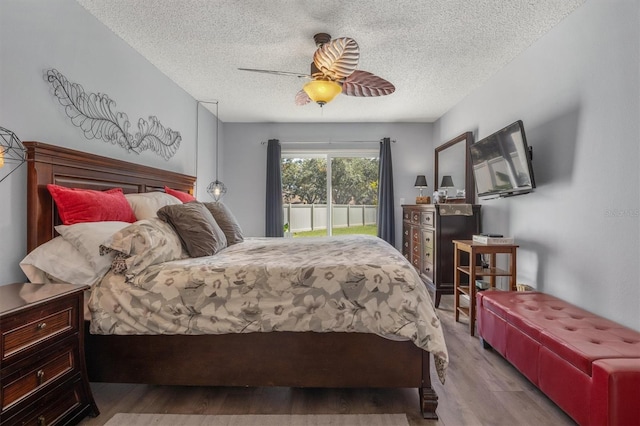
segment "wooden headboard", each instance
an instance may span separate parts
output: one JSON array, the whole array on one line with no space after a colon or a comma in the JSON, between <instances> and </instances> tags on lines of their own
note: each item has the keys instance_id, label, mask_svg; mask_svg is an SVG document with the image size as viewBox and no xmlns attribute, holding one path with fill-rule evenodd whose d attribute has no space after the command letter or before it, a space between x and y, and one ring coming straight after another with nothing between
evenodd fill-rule
<instances>
[{"instance_id":1,"label":"wooden headboard","mask_svg":"<svg viewBox=\"0 0 640 426\"><path fill-rule=\"evenodd\" d=\"M50 183L67 187L101 190L117 187L123 188L124 193L133 193L163 191L164 186L193 194L193 188L196 178L191 176L109 158L39 142L24 142L27 152L27 248L28 252L53 238L55 234L54 226L60 224L55 205L46 185Z\"/></svg>"}]
</instances>

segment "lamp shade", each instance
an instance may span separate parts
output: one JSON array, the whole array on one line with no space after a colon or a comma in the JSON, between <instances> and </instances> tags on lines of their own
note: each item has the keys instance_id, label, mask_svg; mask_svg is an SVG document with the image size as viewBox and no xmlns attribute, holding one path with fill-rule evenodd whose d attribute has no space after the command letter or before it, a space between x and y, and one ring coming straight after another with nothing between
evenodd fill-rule
<instances>
[{"instance_id":1,"label":"lamp shade","mask_svg":"<svg viewBox=\"0 0 640 426\"><path fill-rule=\"evenodd\" d=\"M425 175L418 175L415 182L414 187L421 188L428 187Z\"/></svg>"},{"instance_id":2,"label":"lamp shade","mask_svg":"<svg viewBox=\"0 0 640 426\"><path fill-rule=\"evenodd\" d=\"M207 190L210 196L216 201L218 201L226 194L227 190L226 186L220 180L215 180L208 185Z\"/></svg>"},{"instance_id":3,"label":"lamp shade","mask_svg":"<svg viewBox=\"0 0 640 426\"><path fill-rule=\"evenodd\" d=\"M0 182L4 179L26 161L25 155L26 150L16 135L11 131L0 126Z\"/></svg>"},{"instance_id":4,"label":"lamp shade","mask_svg":"<svg viewBox=\"0 0 640 426\"><path fill-rule=\"evenodd\" d=\"M312 100L322 106L335 98L339 94L342 92L342 87L337 83L333 81L321 80L313 80L304 85L303 89Z\"/></svg>"},{"instance_id":5,"label":"lamp shade","mask_svg":"<svg viewBox=\"0 0 640 426\"><path fill-rule=\"evenodd\" d=\"M450 175L446 175L444 176L443 177L440 186L440 187L445 188L450 188L454 187L453 180L452 182L452 178Z\"/></svg>"}]
</instances>

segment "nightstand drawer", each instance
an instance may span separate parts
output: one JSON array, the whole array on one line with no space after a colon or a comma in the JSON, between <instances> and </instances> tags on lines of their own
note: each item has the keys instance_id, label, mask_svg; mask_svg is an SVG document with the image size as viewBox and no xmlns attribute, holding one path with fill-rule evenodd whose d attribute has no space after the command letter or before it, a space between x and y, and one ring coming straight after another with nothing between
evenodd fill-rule
<instances>
[{"instance_id":1,"label":"nightstand drawer","mask_svg":"<svg viewBox=\"0 0 640 426\"><path fill-rule=\"evenodd\" d=\"M77 348L72 343L68 343L52 353L44 359L39 359L32 364L16 369L16 371L3 378L1 393L2 410L6 410L16 403L31 395L60 378L76 369Z\"/></svg>"},{"instance_id":2,"label":"nightstand drawer","mask_svg":"<svg viewBox=\"0 0 640 426\"><path fill-rule=\"evenodd\" d=\"M66 383L54 389L38 401L16 415L2 422L3 426L23 425L36 426L59 424L65 424L72 418L77 418L79 412L87 410L82 408L82 401L87 398L84 393L80 376L79 376L72 382Z\"/></svg>"},{"instance_id":3,"label":"nightstand drawer","mask_svg":"<svg viewBox=\"0 0 640 426\"><path fill-rule=\"evenodd\" d=\"M64 304L66 305L54 304L39 310L35 310L28 314L22 314L13 318L7 318L4 323L2 338L2 361L7 360L15 354L22 351L35 346L44 341L55 336L63 334L67 332L76 332L78 327L77 320L78 316L77 307L74 305Z\"/></svg>"}]
</instances>

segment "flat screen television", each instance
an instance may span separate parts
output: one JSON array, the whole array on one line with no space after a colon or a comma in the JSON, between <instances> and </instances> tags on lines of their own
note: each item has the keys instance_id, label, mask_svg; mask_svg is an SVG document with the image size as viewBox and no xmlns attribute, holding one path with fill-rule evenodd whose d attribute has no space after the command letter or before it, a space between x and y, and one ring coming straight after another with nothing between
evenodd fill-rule
<instances>
[{"instance_id":1,"label":"flat screen television","mask_svg":"<svg viewBox=\"0 0 640 426\"><path fill-rule=\"evenodd\" d=\"M478 198L485 199L513 196L529 193L535 188L535 183L532 165L532 151L527 143L522 120L519 120L473 144L469 148Z\"/></svg>"}]
</instances>

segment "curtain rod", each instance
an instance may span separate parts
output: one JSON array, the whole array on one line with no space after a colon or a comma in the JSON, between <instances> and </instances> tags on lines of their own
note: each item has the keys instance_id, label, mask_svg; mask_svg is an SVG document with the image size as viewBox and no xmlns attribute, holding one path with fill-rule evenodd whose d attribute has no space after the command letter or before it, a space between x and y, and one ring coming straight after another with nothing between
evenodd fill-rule
<instances>
[{"instance_id":1,"label":"curtain rod","mask_svg":"<svg viewBox=\"0 0 640 426\"><path fill-rule=\"evenodd\" d=\"M381 140L363 140L341 141L280 141L280 144L330 144L328 145L335 144L360 143L380 143L384 140L380 139ZM267 144L267 141L261 141L260 143L263 145ZM391 140L392 143L396 143L396 140Z\"/></svg>"}]
</instances>

